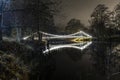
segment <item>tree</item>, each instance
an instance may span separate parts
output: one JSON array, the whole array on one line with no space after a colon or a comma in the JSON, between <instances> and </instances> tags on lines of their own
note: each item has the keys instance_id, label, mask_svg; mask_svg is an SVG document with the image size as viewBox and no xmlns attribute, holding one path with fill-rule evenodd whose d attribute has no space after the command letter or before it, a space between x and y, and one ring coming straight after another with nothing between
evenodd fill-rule
<instances>
[{"instance_id":1,"label":"tree","mask_svg":"<svg viewBox=\"0 0 120 80\"><path fill-rule=\"evenodd\" d=\"M114 23L116 24L115 27L116 30L120 30L120 3L116 5L114 10L114 14L115 18L114 16L115 19Z\"/></svg>"},{"instance_id":2,"label":"tree","mask_svg":"<svg viewBox=\"0 0 120 80\"><path fill-rule=\"evenodd\" d=\"M106 28L106 24L109 18L107 17L109 17L108 12L109 14L108 8L109 7L107 7L103 4L99 4L94 10L91 16L91 26L93 33L94 31L95 36L100 37L105 37L107 35Z\"/></svg>"},{"instance_id":3,"label":"tree","mask_svg":"<svg viewBox=\"0 0 120 80\"><path fill-rule=\"evenodd\" d=\"M0 3L0 43L1 45L2 37L2 33L3 21L3 12L6 5L7 0L6 2L6 0L1 0Z\"/></svg>"},{"instance_id":4,"label":"tree","mask_svg":"<svg viewBox=\"0 0 120 80\"><path fill-rule=\"evenodd\" d=\"M81 23L79 19L71 19L67 24L66 28L65 26L65 31L68 33L74 33L79 31L85 29L84 25Z\"/></svg>"},{"instance_id":5,"label":"tree","mask_svg":"<svg viewBox=\"0 0 120 80\"><path fill-rule=\"evenodd\" d=\"M21 29L23 25L23 19L22 21L23 15L23 10L24 12L23 8L24 6L22 4L23 0L21 0L21 2L18 1L20 0L8 0L8 2L7 2L4 10L3 11L3 26L5 26L4 29L6 27L8 32L9 30L10 32L11 28L16 28L16 33L17 31L16 35L16 39L19 43L21 39L21 33L22 35L21 30Z\"/></svg>"},{"instance_id":6,"label":"tree","mask_svg":"<svg viewBox=\"0 0 120 80\"><path fill-rule=\"evenodd\" d=\"M56 0L33 0L35 1L31 0L28 0L25 2L26 6L26 13L32 16L34 21L33 25L33 27L34 25L33 30L35 30L35 32L40 30L43 31L52 33L55 32L54 18L54 14L55 15L57 11L56 7L52 7L55 6L55 5L60 3L56 2L54 1Z\"/></svg>"},{"instance_id":7,"label":"tree","mask_svg":"<svg viewBox=\"0 0 120 80\"><path fill-rule=\"evenodd\" d=\"M12 54L7 54L4 52L0 51L0 79L3 80L13 80L11 79L15 80L19 79L22 80L26 78L26 76L27 78L26 73L28 74L28 72L24 65L20 62L21 61L17 59L19 58L15 58L17 57Z\"/></svg>"},{"instance_id":8,"label":"tree","mask_svg":"<svg viewBox=\"0 0 120 80\"><path fill-rule=\"evenodd\" d=\"M1 25L0 26L0 43L2 40L2 30ZM1 18L2 16L0 14L0 24L1 24Z\"/></svg>"},{"instance_id":9,"label":"tree","mask_svg":"<svg viewBox=\"0 0 120 80\"><path fill-rule=\"evenodd\" d=\"M2 0L0 3L0 43L2 40L2 24L1 26L2 22L2 20L3 12L2 14L3 10L3 4L4 4Z\"/></svg>"},{"instance_id":10,"label":"tree","mask_svg":"<svg viewBox=\"0 0 120 80\"><path fill-rule=\"evenodd\" d=\"M54 0L10 0L10 2L8 4L7 10L4 11L4 18L3 25L7 26L8 27L16 28L17 35L15 36L17 36L17 40L20 41L22 36L26 36L26 34L29 35L33 33L38 32L39 35L39 31L51 32L55 33L57 31L55 30L54 17L55 14L58 10L59 9L54 6L56 6L60 3ZM25 32L28 31L29 28L29 32Z\"/></svg>"}]
</instances>

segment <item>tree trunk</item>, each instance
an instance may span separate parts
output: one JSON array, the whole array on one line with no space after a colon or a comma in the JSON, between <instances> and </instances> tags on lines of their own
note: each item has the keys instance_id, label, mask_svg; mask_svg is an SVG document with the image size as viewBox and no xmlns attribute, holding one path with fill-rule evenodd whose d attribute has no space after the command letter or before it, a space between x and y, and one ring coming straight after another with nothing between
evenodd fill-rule
<instances>
[{"instance_id":1,"label":"tree trunk","mask_svg":"<svg viewBox=\"0 0 120 80\"><path fill-rule=\"evenodd\" d=\"M0 43L2 40L2 15L0 15Z\"/></svg>"},{"instance_id":2,"label":"tree trunk","mask_svg":"<svg viewBox=\"0 0 120 80\"><path fill-rule=\"evenodd\" d=\"M17 36L16 37L18 42L22 41L21 40L21 28L18 27L16 28L17 32Z\"/></svg>"},{"instance_id":3,"label":"tree trunk","mask_svg":"<svg viewBox=\"0 0 120 80\"><path fill-rule=\"evenodd\" d=\"M2 20L2 15L0 15L0 50L2 48L1 43L2 45L2 26L1 28L2 24L1 26Z\"/></svg>"},{"instance_id":4,"label":"tree trunk","mask_svg":"<svg viewBox=\"0 0 120 80\"><path fill-rule=\"evenodd\" d=\"M37 0L37 9L36 13L37 17L37 31L39 42L40 40L40 34L39 31L40 30L39 26L40 28L39 23L39 0Z\"/></svg>"}]
</instances>

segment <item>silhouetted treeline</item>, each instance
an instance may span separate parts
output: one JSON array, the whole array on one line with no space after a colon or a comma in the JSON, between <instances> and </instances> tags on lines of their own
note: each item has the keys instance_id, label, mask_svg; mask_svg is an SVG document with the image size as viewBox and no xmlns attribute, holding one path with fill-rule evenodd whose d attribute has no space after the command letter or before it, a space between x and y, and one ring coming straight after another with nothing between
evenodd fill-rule
<instances>
[{"instance_id":1,"label":"silhouetted treeline","mask_svg":"<svg viewBox=\"0 0 120 80\"><path fill-rule=\"evenodd\" d=\"M108 37L112 37L116 35L118 35L119 38L119 34L120 30L119 27L120 29L119 22L119 18L118 17L120 13L119 12L120 8L119 7L120 4L117 4L117 5L114 9L113 11L109 11L109 9L110 8L106 7L107 6L103 4L99 4L94 10L91 16L91 20L90 21L91 25L91 29L93 33L94 36L99 37L107 38Z\"/></svg>"}]
</instances>

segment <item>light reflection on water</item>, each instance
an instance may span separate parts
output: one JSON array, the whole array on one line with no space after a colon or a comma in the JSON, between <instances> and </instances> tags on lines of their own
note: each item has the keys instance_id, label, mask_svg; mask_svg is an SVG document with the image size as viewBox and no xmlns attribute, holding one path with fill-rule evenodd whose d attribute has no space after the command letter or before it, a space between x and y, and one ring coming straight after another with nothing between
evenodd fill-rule
<instances>
[{"instance_id":1,"label":"light reflection on water","mask_svg":"<svg viewBox=\"0 0 120 80\"><path fill-rule=\"evenodd\" d=\"M120 63L120 61L119 57L120 53L120 43L118 42L113 42L97 41L93 41L91 45L86 48L85 50L81 51L82 50L73 49L70 47L66 48L62 48L62 49L51 52L51 53L55 53L54 58L55 58L56 66L56 70L54 72L55 76L54 74L53 79L56 79L67 76L75 77L77 78L73 80L90 80L88 79L97 80L119 80L120 78L120 72L119 74L120 68L119 69ZM70 77L66 78L71 80ZM63 80L65 80L64 77Z\"/></svg>"},{"instance_id":2,"label":"light reflection on water","mask_svg":"<svg viewBox=\"0 0 120 80\"><path fill-rule=\"evenodd\" d=\"M46 49L43 53L49 53L47 52L51 51L64 48L73 48L81 50L83 50L92 44L92 41L90 42L77 43L65 45L59 45L55 46L53 45L49 46L52 47L50 49Z\"/></svg>"}]
</instances>

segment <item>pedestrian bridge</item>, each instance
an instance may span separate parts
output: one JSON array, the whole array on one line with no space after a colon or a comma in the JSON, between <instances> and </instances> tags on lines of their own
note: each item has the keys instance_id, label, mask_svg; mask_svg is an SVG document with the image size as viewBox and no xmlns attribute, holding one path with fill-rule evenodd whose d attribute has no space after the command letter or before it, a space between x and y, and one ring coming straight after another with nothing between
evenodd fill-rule
<instances>
[{"instance_id":1,"label":"pedestrian bridge","mask_svg":"<svg viewBox=\"0 0 120 80\"><path fill-rule=\"evenodd\" d=\"M82 31L77 32L73 34L65 35L58 35L47 33L40 31L41 37L43 42L44 41L46 44L46 50L42 53L48 53L50 51L62 48L68 48L66 47L70 48L74 48L78 49L83 50L89 46L92 42L92 36ZM28 40L29 39L34 35L35 36L34 39L37 40L38 40L38 38L37 33L32 33L34 34L24 37L23 36L23 40Z\"/></svg>"}]
</instances>

